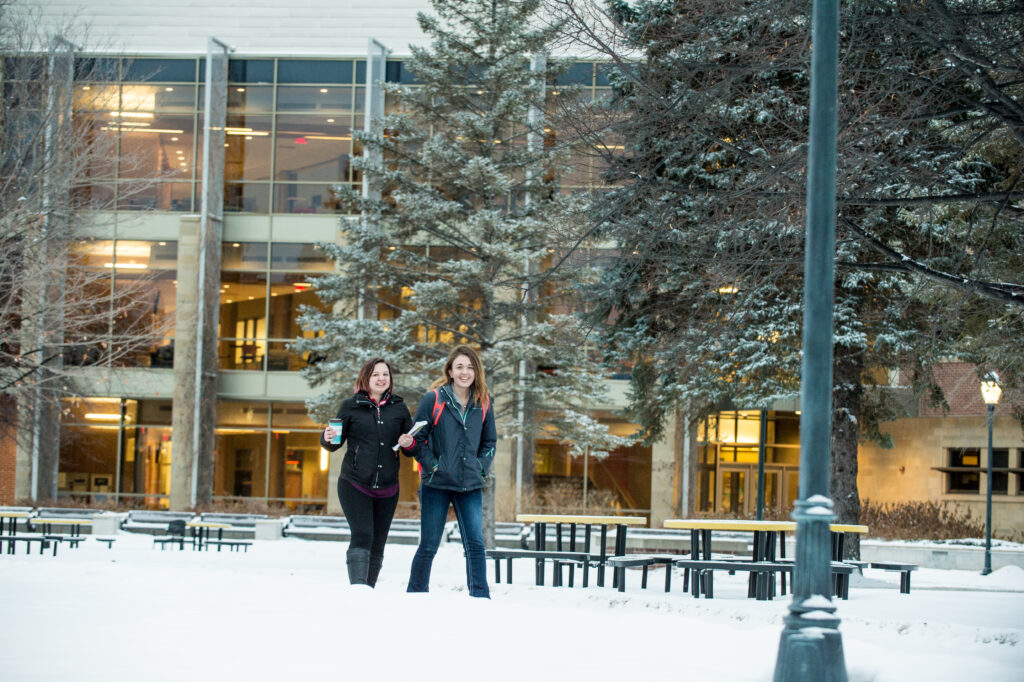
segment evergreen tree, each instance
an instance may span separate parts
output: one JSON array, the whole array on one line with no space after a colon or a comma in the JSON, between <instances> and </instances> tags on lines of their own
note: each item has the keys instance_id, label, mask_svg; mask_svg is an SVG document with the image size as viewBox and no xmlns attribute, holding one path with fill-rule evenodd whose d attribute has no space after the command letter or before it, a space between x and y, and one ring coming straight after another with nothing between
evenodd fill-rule
<instances>
[{"instance_id":1,"label":"evergreen tree","mask_svg":"<svg viewBox=\"0 0 1024 682\"><path fill-rule=\"evenodd\" d=\"M323 246L339 265L337 274L317 280L316 289L325 303L335 306L332 315L306 310L301 324L324 335L300 342L299 347L325 359L306 371L306 380L327 390L308 403L322 420L346 392L357 367L367 358L380 353L394 362L399 390L417 398L438 375L450 345L465 342L481 349L502 435L530 440L539 433L564 441L575 453L591 447L600 452L621 443L590 412L602 400L602 369L587 355L586 331L567 308L575 270L550 268L579 237L582 202L558 187L567 156L545 140L545 117L558 64L541 59L552 31L533 27L538 0L434 0L435 16L419 15L420 26L432 42L429 48L412 48L412 57L402 65L416 76L416 85L385 84L392 112L381 122L381 133L359 137L372 154L357 162L375 195L367 199L339 189L344 202L362 217L344 222L340 244ZM524 468L529 482L533 458L528 449ZM493 505L493 485L487 485L485 523L489 500Z\"/></svg>"},{"instance_id":2,"label":"evergreen tree","mask_svg":"<svg viewBox=\"0 0 1024 682\"><path fill-rule=\"evenodd\" d=\"M619 61L615 87L625 153L613 161L610 178L620 186L601 198L600 230L619 244L623 258L606 274L596 315L607 320L606 339L612 358L635 362L635 407L650 436L658 434L665 410L684 401L708 411L727 403L755 407L798 394L807 129L810 6L801 2L716 2L652 0L634 3L612 1L606 23L640 59ZM832 490L840 520L858 520L857 445L862 437L888 441L879 425L900 411L877 369L901 367L920 391L932 390L928 368L940 358L958 354L1020 375L1020 334L1005 337L982 353L978 335L993 343L993 331L1022 325L1021 287L1011 283L1021 254L1019 97L1020 83L1019 2L960 3L955 14L938 0L915 4L880 1L842 6L837 255ZM593 44L609 51L616 41L590 31ZM568 15L581 16L573 0L558 3ZM589 33L578 23L575 37Z\"/></svg>"}]
</instances>

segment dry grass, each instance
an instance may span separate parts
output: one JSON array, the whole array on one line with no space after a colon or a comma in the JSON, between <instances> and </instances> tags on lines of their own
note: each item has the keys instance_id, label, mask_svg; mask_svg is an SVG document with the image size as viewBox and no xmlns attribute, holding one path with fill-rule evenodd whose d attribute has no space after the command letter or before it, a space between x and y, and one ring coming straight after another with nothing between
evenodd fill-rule
<instances>
[{"instance_id":1,"label":"dry grass","mask_svg":"<svg viewBox=\"0 0 1024 682\"><path fill-rule=\"evenodd\" d=\"M583 494L581 480L553 482L542 486L534 486L529 497L523 501L524 513L593 514L604 514L613 513L622 508L616 494L607 490L588 490L586 506L583 502Z\"/></svg>"},{"instance_id":2,"label":"dry grass","mask_svg":"<svg viewBox=\"0 0 1024 682\"><path fill-rule=\"evenodd\" d=\"M869 527L871 536L895 540L941 540L983 537L985 532L984 519L974 518L969 509L965 510L945 502L916 501L877 504L864 499L861 508L860 522ZM1002 539L1013 540L1011 536Z\"/></svg>"}]
</instances>

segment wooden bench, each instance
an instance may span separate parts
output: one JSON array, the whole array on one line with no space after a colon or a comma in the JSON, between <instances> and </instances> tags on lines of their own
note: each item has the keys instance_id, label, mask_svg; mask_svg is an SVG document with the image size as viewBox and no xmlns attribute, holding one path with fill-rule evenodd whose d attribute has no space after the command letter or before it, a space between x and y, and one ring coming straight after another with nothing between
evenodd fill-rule
<instances>
[{"instance_id":1,"label":"wooden bench","mask_svg":"<svg viewBox=\"0 0 1024 682\"><path fill-rule=\"evenodd\" d=\"M758 562L743 560L710 560L678 559L674 565L693 571L692 580L690 584L691 592L695 598L699 598L702 591L706 598L713 598L713 574L715 570L724 570L732 574L738 571L746 571L756 575L754 597L759 600L771 600L774 596L774 573L785 575L793 572L794 564L790 562L772 562L762 561ZM832 575L849 576L856 567L840 562L831 562ZM848 599L848 579L839 583L837 596L844 600Z\"/></svg>"},{"instance_id":2,"label":"wooden bench","mask_svg":"<svg viewBox=\"0 0 1024 682\"><path fill-rule=\"evenodd\" d=\"M901 563L885 562L870 562L870 568L891 571L900 571L900 593L905 594L910 594L910 576L911 572L918 569L918 565Z\"/></svg>"},{"instance_id":3,"label":"wooden bench","mask_svg":"<svg viewBox=\"0 0 1024 682\"><path fill-rule=\"evenodd\" d=\"M671 582L672 568L679 559L679 555L624 555L622 556L613 556L606 559L606 564L615 571L615 583L619 592L624 592L625 568L630 567L642 567L642 576L641 589L647 589L648 568L653 565L665 565L665 593L671 592Z\"/></svg>"},{"instance_id":4,"label":"wooden bench","mask_svg":"<svg viewBox=\"0 0 1024 682\"><path fill-rule=\"evenodd\" d=\"M564 563L575 562L583 565L583 587L587 587L589 583L589 565L598 558L586 552L512 549L492 549L486 551L487 557L495 561L495 583L501 583L500 566L501 559L506 561L507 584L512 584L512 559L522 558L533 559L537 562L536 569L536 584L541 587L544 583L544 560L552 560L554 569L553 573L552 586L563 586L560 567ZM573 587L573 575L570 571L569 587Z\"/></svg>"}]
</instances>

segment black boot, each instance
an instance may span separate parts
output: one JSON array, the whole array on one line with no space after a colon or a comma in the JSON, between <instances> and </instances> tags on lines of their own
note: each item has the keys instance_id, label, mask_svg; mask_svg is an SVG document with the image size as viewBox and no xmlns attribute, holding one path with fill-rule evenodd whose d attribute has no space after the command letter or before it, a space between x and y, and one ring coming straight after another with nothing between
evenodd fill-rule
<instances>
[{"instance_id":1,"label":"black boot","mask_svg":"<svg viewBox=\"0 0 1024 682\"><path fill-rule=\"evenodd\" d=\"M383 560L383 556L371 556L369 562L369 567L367 577L367 584L372 587L375 587L376 582L382 567Z\"/></svg>"},{"instance_id":2,"label":"black boot","mask_svg":"<svg viewBox=\"0 0 1024 682\"><path fill-rule=\"evenodd\" d=\"M347 550L347 564L349 579L351 585L366 585L369 567L370 554L368 549L351 548Z\"/></svg>"}]
</instances>

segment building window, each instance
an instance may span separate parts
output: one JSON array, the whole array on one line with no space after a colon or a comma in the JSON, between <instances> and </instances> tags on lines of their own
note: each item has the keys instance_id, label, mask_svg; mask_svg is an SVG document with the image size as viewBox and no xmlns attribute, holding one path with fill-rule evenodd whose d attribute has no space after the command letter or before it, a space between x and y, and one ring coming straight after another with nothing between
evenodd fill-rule
<instances>
[{"instance_id":1,"label":"building window","mask_svg":"<svg viewBox=\"0 0 1024 682\"><path fill-rule=\"evenodd\" d=\"M944 474L946 479L946 492L950 494L986 494L987 486L984 478L987 473L987 463L985 459L986 448L974 448L952 448L948 450L948 465L934 468ZM992 448L992 494L997 495L1024 495L1024 450L1016 450L1017 466L1011 466L1011 450L1007 448Z\"/></svg>"},{"instance_id":2,"label":"building window","mask_svg":"<svg viewBox=\"0 0 1024 682\"><path fill-rule=\"evenodd\" d=\"M980 492L981 466L980 448L951 448L948 453L948 466L942 469L947 477L947 484L946 488L948 493L971 493L975 494Z\"/></svg>"}]
</instances>

